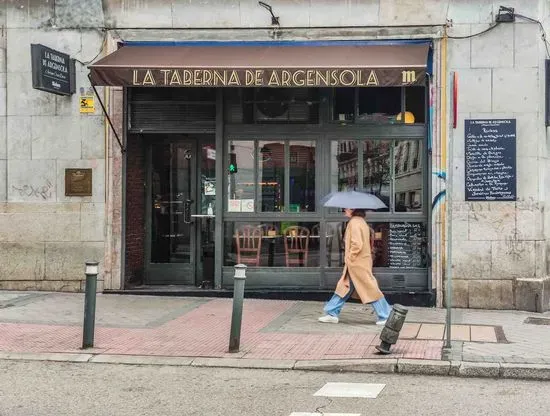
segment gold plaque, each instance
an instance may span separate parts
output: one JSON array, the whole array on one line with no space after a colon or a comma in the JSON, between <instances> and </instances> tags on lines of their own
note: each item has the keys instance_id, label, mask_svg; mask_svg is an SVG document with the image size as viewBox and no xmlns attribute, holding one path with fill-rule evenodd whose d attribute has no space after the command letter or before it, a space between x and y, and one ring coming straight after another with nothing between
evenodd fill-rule
<instances>
[{"instance_id":1,"label":"gold plaque","mask_svg":"<svg viewBox=\"0 0 550 416\"><path fill-rule=\"evenodd\" d=\"M92 168L78 169L71 168L69 169L65 169L65 196L92 196Z\"/></svg>"}]
</instances>

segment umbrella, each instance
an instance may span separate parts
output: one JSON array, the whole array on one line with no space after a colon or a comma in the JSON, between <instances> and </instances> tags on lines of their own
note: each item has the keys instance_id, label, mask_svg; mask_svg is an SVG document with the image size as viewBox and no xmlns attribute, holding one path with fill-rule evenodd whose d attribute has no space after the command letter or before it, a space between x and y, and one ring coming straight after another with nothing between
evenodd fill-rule
<instances>
[{"instance_id":1,"label":"umbrella","mask_svg":"<svg viewBox=\"0 0 550 416\"><path fill-rule=\"evenodd\" d=\"M334 192L323 198L322 202L325 207L345 208L358 209L369 209L374 210L387 208L383 201L373 194L355 191L342 191L340 192Z\"/></svg>"}]
</instances>

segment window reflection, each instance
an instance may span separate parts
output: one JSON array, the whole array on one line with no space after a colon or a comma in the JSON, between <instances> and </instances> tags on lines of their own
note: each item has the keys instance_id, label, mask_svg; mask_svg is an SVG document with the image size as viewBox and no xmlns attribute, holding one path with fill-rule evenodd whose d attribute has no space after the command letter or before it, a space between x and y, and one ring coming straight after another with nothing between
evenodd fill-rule
<instances>
[{"instance_id":1,"label":"window reflection","mask_svg":"<svg viewBox=\"0 0 550 416\"><path fill-rule=\"evenodd\" d=\"M262 212L278 212L283 211L284 207L285 161L285 145L283 141L260 141L258 144L257 156L258 160L259 200L259 204Z\"/></svg>"},{"instance_id":2,"label":"window reflection","mask_svg":"<svg viewBox=\"0 0 550 416\"><path fill-rule=\"evenodd\" d=\"M354 140L331 141L331 191L343 191L355 189L358 184L358 143Z\"/></svg>"},{"instance_id":3,"label":"window reflection","mask_svg":"<svg viewBox=\"0 0 550 416\"><path fill-rule=\"evenodd\" d=\"M251 208L254 212L255 187L254 174L254 141L230 141L229 146L228 175L228 191L227 210L230 212L241 212L244 206L246 210Z\"/></svg>"},{"instance_id":4,"label":"window reflection","mask_svg":"<svg viewBox=\"0 0 550 416\"><path fill-rule=\"evenodd\" d=\"M370 229L371 227L373 267L384 267L396 269L423 268L427 267L427 240L426 227L424 223L386 222L368 222ZM327 244L328 267L344 267L344 248L343 237L345 230L346 222L332 222L327 224L327 235L331 235L331 239Z\"/></svg>"},{"instance_id":5,"label":"window reflection","mask_svg":"<svg viewBox=\"0 0 550 416\"><path fill-rule=\"evenodd\" d=\"M367 140L364 142L363 165L363 176L364 180L363 185L365 191L375 195L383 201L387 207L378 211L389 211L390 203L390 197L391 167L390 168L391 159L390 155L391 145L391 141L383 141Z\"/></svg>"},{"instance_id":6,"label":"window reflection","mask_svg":"<svg viewBox=\"0 0 550 416\"><path fill-rule=\"evenodd\" d=\"M280 222L260 221L253 222L225 222L224 265L231 266L240 263L246 264L251 267L318 267L320 263L319 252L320 240L319 223L313 222L285 221Z\"/></svg>"},{"instance_id":7,"label":"window reflection","mask_svg":"<svg viewBox=\"0 0 550 416\"><path fill-rule=\"evenodd\" d=\"M290 194L289 201L289 212L315 211L315 142L311 141L292 141L289 147L289 164L290 168L289 189Z\"/></svg>"},{"instance_id":8,"label":"window reflection","mask_svg":"<svg viewBox=\"0 0 550 416\"><path fill-rule=\"evenodd\" d=\"M397 141L395 144L394 154L395 174L395 212L415 212L422 211L422 203L423 199L422 192L422 177L421 142L418 140L410 140L406 141Z\"/></svg>"}]
</instances>

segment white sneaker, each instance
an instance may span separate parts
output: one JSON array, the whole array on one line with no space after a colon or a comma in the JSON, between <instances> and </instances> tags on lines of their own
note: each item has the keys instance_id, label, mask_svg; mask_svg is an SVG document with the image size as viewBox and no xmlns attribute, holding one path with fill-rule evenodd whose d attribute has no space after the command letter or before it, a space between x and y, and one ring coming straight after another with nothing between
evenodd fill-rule
<instances>
[{"instance_id":1,"label":"white sneaker","mask_svg":"<svg viewBox=\"0 0 550 416\"><path fill-rule=\"evenodd\" d=\"M380 320L376 322L376 325L383 326L386 324L387 320Z\"/></svg>"},{"instance_id":2,"label":"white sneaker","mask_svg":"<svg viewBox=\"0 0 550 416\"><path fill-rule=\"evenodd\" d=\"M339 321L338 317L333 316L329 315L325 315L325 316L320 317L319 316L318 321L325 323L338 323Z\"/></svg>"}]
</instances>

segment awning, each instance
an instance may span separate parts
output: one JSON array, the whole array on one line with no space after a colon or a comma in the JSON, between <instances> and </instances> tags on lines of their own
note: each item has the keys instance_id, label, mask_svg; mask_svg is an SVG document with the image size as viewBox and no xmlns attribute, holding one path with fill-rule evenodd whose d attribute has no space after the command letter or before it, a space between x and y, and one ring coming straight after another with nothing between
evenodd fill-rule
<instances>
[{"instance_id":1,"label":"awning","mask_svg":"<svg viewBox=\"0 0 550 416\"><path fill-rule=\"evenodd\" d=\"M90 66L90 77L93 85L114 86L168 87L359 87L423 85L425 79L429 44L371 45L302 46L125 46Z\"/></svg>"}]
</instances>

